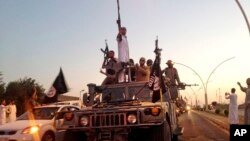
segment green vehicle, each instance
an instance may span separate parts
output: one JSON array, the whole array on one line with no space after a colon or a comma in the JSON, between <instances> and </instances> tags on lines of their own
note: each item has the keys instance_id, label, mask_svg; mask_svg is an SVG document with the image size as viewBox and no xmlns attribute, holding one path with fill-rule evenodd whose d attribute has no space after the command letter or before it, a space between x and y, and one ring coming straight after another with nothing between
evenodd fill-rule
<instances>
[{"instance_id":1,"label":"green vehicle","mask_svg":"<svg viewBox=\"0 0 250 141\"><path fill-rule=\"evenodd\" d=\"M178 121L176 113L176 102L168 101L163 98L157 102L152 103L152 97L153 91L149 89L146 82L127 82L129 83L124 83L100 86L93 84L88 84L88 92L83 97L83 102L87 106L78 111L66 112L61 112L57 113L57 120L55 121L55 125L58 131L66 131L64 138L65 141L107 141L136 141L140 140L147 141L166 141L177 140L179 135L183 134L183 128L178 127Z\"/></svg>"}]
</instances>

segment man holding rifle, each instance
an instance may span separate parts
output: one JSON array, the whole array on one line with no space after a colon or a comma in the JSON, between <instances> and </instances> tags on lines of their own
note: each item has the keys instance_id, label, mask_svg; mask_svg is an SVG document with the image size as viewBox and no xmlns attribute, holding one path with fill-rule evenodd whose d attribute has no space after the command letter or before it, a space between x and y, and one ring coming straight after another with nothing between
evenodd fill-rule
<instances>
[{"instance_id":1,"label":"man holding rifle","mask_svg":"<svg viewBox=\"0 0 250 141\"><path fill-rule=\"evenodd\" d=\"M125 27L121 27L119 30L119 32L117 36L118 48L118 59L120 62L124 62L125 63L129 62L129 48L126 34L127 32L126 28Z\"/></svg>"},{"instance_id":2,"label":"man holding rifle","mask_svg":"<svg viewBox=\"0 0 250 141\"><path fill-rule=\"evenodd\" d=\"M168 60L166 64L169 66L167 67L163 70L162 69L162 73L165 73L165 82L169 89L170 95L172 100L175 100L178 96L179 98L178 87L183 86L183 84L180 80L177 69L173 67L173 63L172 60Z\"/></svg>"},{"instance_id":3,"label":"man holding rifle","mask_svg":"<svg viewBox=\"0 0 250 141\"><path fill-rule=\"evenodd\" d=\"M118 48L118 61L122 63L124 67L128 64L129 60L129 49L126 33L127 33L127 29L125 27L121 27L120 11L119 11L120 9L119 4L119 0L117 0L118 14L118 21L117 19L118 28L119 32L117 36ZM119 83L124 82L125 82L126 79L125 74L125 69L123 70L119 73L118 80Z\"/></svg>"}]
</instances>

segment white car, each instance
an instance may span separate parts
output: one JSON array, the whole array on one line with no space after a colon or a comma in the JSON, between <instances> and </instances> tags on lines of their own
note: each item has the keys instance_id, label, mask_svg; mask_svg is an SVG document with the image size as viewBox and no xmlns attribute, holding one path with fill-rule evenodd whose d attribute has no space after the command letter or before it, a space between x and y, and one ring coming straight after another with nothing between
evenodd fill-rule
<instances>
[{"instance_id":1,"label":"white car","mask_svg":"<svg viewBox=\"0 0 250 141\"><path fill-rule=\"evenodd\" d=\"M56 132L54 125L55 118L56 112L64 112L78 110L80 109L80 107L71 105L46 105L48 106L43 106L37 107L33 109L33 114L27 114L30 112L27 112L18 117L16 121L2 125L0 127L0 141L55 141L55 139L57 139L57 141L60 136L64 137L62 132ZM34 120L30 120L30 115L34 115ZM60 122L64 122L62 118Z\"/></svg>"}]
</instances>

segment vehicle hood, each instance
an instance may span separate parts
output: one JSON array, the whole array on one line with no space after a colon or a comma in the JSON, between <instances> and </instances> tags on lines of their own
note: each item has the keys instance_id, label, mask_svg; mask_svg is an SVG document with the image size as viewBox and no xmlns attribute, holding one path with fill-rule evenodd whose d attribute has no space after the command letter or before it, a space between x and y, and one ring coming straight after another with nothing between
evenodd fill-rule
<instances>
[{"instance_id":1,"label":"vehicle hood","mask_svg":"<svg viewBox=\"0 0 250 141\"><path fill-rule=\"evenodd\" d=\"M49 124L53 124L53 121L49 120L19 120L9 123L7 123L3 125L0 125L0 130L21 130L28 127L35 125L44 126L42 125Z\"/></svg>"},{"instance_id":2,"label":"vehicle hood","mask_svg":"<svg viewBox=\"0 0 250 141\"><path fill-rule=\"evenodd\" d=\"M143 106L149 106L153 105L151 106L156 105L163 105L161 104L165 105L168 103L164 102L160 103L162 102L154 102L156 103L148 102L141 102L140 104Z\"/></svg>"}]
</instances>

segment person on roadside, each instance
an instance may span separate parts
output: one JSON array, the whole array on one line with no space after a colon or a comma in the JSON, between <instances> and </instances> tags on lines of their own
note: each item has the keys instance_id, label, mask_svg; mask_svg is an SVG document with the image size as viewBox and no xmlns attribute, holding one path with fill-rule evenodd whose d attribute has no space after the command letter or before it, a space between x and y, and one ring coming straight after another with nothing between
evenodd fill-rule
<instances>
[{"instance_id":1,"label":"person on roadside","mask_svg":"<svg viewBox=\"0 0 250 141\"><path fill-rule=\"evenodd\" d=\"M27 96L25 100L25 111L30 111L35 107L40 106L40 104L36 101L38 100L37 91L35 87L33 87L28 91Z\"/></svg>"},{"instance_id":2,"label":"person on roadside","mask_svg":"<svg viewBox=\"0 0 250 141\"><path fill-rule=\"evenodd\" d=\"M245 98L245 102L244 117L244 124L250 125L250 78L247 78L246 82L247 86L248 87L243 87L240 82L237 82L237 83L239 86L241 90L241 91L245 92L246 96Z\"/></svg>"},{"instance_id":3,"label":"person on roadside","mask_svg":"<svg viewBox=\"0 0 250 141\"><path fill-rule=\"evenodd\" d=\"M34 118L33 109L36 107L41 106L39 102L38 104L38 101L37 90L35 86L34 86L27 91L27 96L26 96L24 104L25 110L28 114L28 118L31 120L32 120L36 119Z\"/></svg>"},{"instance_id":4,"label":"person on roadside","mask_svg":"<svg viewBox=\"0 0 250 141\"><path fill-rule=\"evenodd\" d=\"M237 99L236 90L237 89L233 88L231 90L231 94L229 93L225 93L225 98L230 100L229 107L229 124L239 124L238 111Z\"/></svg>"},{"instance_id":5,"label":"person on roadside","mask_svg":"<svg viewBox=\"0 0 250 141\"><path fill-rule=\"evenodd\" d=\"M14 100L10 100L10 102L8 106L8 115L9 113L8 118L8 122L12 122L16 120L16 115L17 111L16 107L15 102Z\"/></svg>"},{"instance_id":6,"label":"person on roadside","mask_svg":"<svg viewBox=\"0 0 250 141\"><path fill-rule=\"evenodd\" d=\"M6 123L6 108L5 104L6 106L6 101L4 99L1 101L0 110L0 125L2 125Z\"/></svg>"}]
</instances>

